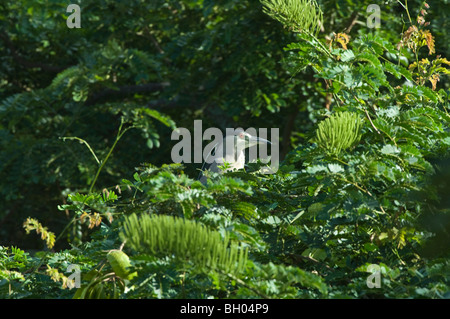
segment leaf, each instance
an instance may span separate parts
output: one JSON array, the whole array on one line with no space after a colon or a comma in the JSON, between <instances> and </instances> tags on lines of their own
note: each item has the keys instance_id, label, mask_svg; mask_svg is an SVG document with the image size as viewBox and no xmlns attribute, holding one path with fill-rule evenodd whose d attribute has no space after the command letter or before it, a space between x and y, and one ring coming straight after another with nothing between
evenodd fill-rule
<instances>
[{"instance_id":1,"label":"leaf","mask_svg":"<svg viewBox=\"0 0 450 319\"><path fill-rule=\"evenodd\" d=\"M345 50L347 50L347 45L349 42L349 38L347 34L343 33L337 33L335 37L335 41L341 44L342 48Z\"/></svg>"},{"instance_id":2,"label":"leaf","mask_svg":"<svg viewBox=\"0 0 450 319\"><path fill-rule=\"evenodd\" d=\"M347 62L352 60L355 59L355 55L352 50L349 49L349 50L344 51L341 56L341 61L343 62Z\"/></svg>"},{"instance_id":3,"label":"leaf","mask_svg":"<svg viewBox=\"0 0 450 319\"><path fill-rule=\"evenodd\" d=\"M384 154L391 155L399 154L400 153L400 149L393 145L389 144L385 145L384 145L380 151Z\"/></svg>"},{"instance_id":4,"label":"leaf","mask_svg":"<svg viewBox=\"0 0 450 319\"><path fill-rule=\"evenodd\" d=\"M409 71L405 68L401 66L396 66L396 70L408 80L412 82L414 82L411 72Z\"/></svg>"},{"instance_id":5,"label":"leaf","mask_svg":"<svg viewBox=\"0 0 450 319\"><path fill-rule=\"evenodd\" d=\"M429 50L429 55L431 55L435 53L435 43L434 38L430 31L428 30L421 30L421 35L423 39L425 39L426 44Z\"/></svg>"},{"instance_id":6,"label":"leaf","mask_svg":"<svg viewBox=\"0 0 450 319\"><path fill-rule=\"evenodd\" d=\"M441 140L442 142L443 143L447 145L450 145L450 137L446 137Z\"/></svg>"},{"instance_id":7,"label":"leaf","mask_svg":"<svg viewBox=\"0 0 450 319\"><path fill-rule=\"evenodd\" d=\"M368 52L364 52L357 55L356 58L357 61L363 61L368 62L381 70L382 69L382 65L377 56Z\"/></svg>"},{"instance_id":8,"label":"leaf","mask_svg":"<svg viewBox=\"0 0 450 319\"><path fill-rule=\"evenodd\" d=\"M237 213L238 217L240 215L249 220L258 218L259 217L258 210L256 206L250 203L246 202L238 202L232 204L231 207L232 210Z\"/></svg>"},{"instance_id":9,"label":"leaf","mask_svg":"<svg viewBox=\"0 0 450 319\"><path fill-rule=\"evenodd\" d=\"M331 173L337 173L344 172L344 170L342 166L338 164L334 164L330 163L329 165L328 163L328 168Z\"/></svg>"},{"instance_id":10,"label":"leaf","mask_svg":"<svg viewBox=\"0 0 450 319\"><path fill-rule=\"evenodd\" d=\"M170 117L159 112L153 109L145 108L141 108L140 111L157 120L168 127L173 129L176 127L175 123Z\"/></svg>"},{"instance_id":11,"label":"leaf","mask_svg":"<svg viewBox=\"0 0 450 319\"><path fill-rule=\"evenodd\" d=\"M269 216L262 221L263 222L270 225L276 227L274 226L279 226L282 222L282 221L279 217L275 216Z\"/></svg>"},{"instance_id":12,"label":"leaf","mask_svg":"<svg viewBox=\"0 0 450 319\"><path fill-rule=\"evenodd\" d=\"M394 64L389 62L385 62L383 65L385 71L386 71L393 75L398 79L402 78L401 77L401 74L398 69L398 66Z\"/></svg>"},{"instance_id":13,"label":"leaf","mask_svg":"<svg viewBox=\"0 0 450 319\"><path fill-rule=\"evenodd\" d=\"M401 89L404 94L412 94L419 98L423 96L427 97L428 98L432 101L434 102L438 102L438 97L437 93L426 87L422 86L407 86L403 85Z\"/></svg>"},{"instance_id":14,"label":"leaf","mask_svg":"<svg viewBox=\"0 0 450 319\"><path fill-rule=\"evenodd\" d=\"M41 239L43 239L46 243L46 244L49 249L53 248L55 241L56 238L54 233L49 231L48 231L47 227L45 227L35 219L30 217L24 222L23 226L27 234L31 231L35 230L37 234L41 234Z\"/></svg>"},{"instance_id":15,"label":"leaf","mask_svg":"<svg viewBox=\"0 0 450 319\"><path fill-rule=\"evenodd\" d=\"M306 168L306 172L310 174L316 174L318 172L326 172L328 171L326 166L320 165L312 165L314 166L309 166Z\"/></svg>"},{"instance_id":16,"label":"leaf","mask_svg":"<svg viewBox=\"0 0 450 319\"><path fill-rule=\"evenodd\" d=\"M378 248L375 244L371 243L365 243L364 246L364 250L367 252L373 252L377 250ZM381 238L380 239L381 241Z\"/></svg>"},{"instance_id":17,"label":"leaf","mask_svg":"<svg viewBox=\"0 0 450 319\"><path fill-rule=\"evenodd\" d=\"M392 119L398 117L400 114L400 108L396 105L392 105L394 106L389 106L389 107L385 109L381 109L377 111L378 116L380 116L390 118Z\"/></svg>"}]
</instances>

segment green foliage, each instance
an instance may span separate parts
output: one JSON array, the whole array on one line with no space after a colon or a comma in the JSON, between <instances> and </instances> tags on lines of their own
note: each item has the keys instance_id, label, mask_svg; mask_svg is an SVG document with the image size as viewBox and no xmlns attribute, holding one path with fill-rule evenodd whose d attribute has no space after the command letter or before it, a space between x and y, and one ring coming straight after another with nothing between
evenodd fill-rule
<instances>
[{"instance_id":1,"label":"green foliage","mask_svg":"<svg viewBox=\"0 0 450 319\"><path fill-rule=\"evenodd\" d=\"M364 12L370 1L202 1L83 1L83 29L69 31L60 15L67 3L23 0L0 5L1 43L0 80L0 196L0 235L7 244L0 246L0 296L6 298L449 298L449 166L450 126L448 81L448 37L437 25L446 16L442 6L431 1L428 9L421 1L391 2L384 4L382 28L369 30L355 12ZM199 175L195 165L170 164L170 132L175 126L191 128L193 119L203 118L203 127L255 126L283 128L281 168L274 174L260 174L257 163L248 164L250 169L211 177L207 186L190 177ZM366 284L372 264L381 268L381 288L371 288ZM68 266L79 265L82 287L74 289ZM37 230L48 247L42 252L43 243L25 231Z\"/></svg>"},{"instance_id":2,"label":"green foliage","mask_svg":"<svg viewBox=\"0 0 450 319\"><path fill-rule=\"evenodd\" d=\"M45 227L35 219L31 218L28 218L24 223L24 228L27 234L31 232L33 230L35 230L37 234L41 234L41 239L45 241L47 246L47 247L51 249L54 245L55 239L55 234L51 232Z\"/></svg>"},{"instance_id":3,"label":"green foliage","mask_svg":"<svg viewBox=\"0 0 450 319\"><path fill-rule=\"evenodd\" d=\"M247 250L235 243L231 243L229 248L229 237L227 234L223 239L219 232L207 229L204 225L191 221L169 216L155 216L143 215L138 218L135 214L127 217L124 223L124 230L120 237L134 250L139 251L143 250L149 254L155 254L174 255L177 259L187 261L193 262L197 268L206 270L204 271L220 269L222 272L235 274L242 271L246 262Z\"/></svg>"},{"instance_id":4,"label":"green foliage","mask_svg":"<svg viewBox=\"0 0 450 319\"><path fill-rule=\"evenodd\" d=\"M298 32L302 32L303 30L313 33L317 33L321 27L323 14L320 8L314 0L302 0L298 1L294 0L261 0L264 12L273 18L277 20L287 27Z\"/></svg>"},{"instance_id":5,"label":"green foliage","mask_svg":"<svg viewBox=\"0 0 450 319\"><path fill-rule=\"evenodd\" d=\"M24 280L23 274L18 271L26 269L27 263L27 257L28 253L26 253L22 250L16 247L10 247L11 252L8 252L9 248L0 246L0 263L0 274L2 281L3 286L7 282L14 280ZM17 269L16 271L8 269Z\"/></svg>"}]
</instances>

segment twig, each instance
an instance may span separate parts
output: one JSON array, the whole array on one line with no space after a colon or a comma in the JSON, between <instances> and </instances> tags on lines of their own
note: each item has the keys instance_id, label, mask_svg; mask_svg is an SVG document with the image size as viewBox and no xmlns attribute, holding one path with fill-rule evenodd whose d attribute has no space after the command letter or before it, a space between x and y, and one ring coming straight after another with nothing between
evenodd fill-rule
<instances>
[{"instance_id":1,"label":"twig","mask_svg":"<svg viewBox=\"0 0 450 319\"><path fill-rule=\"evenodd\" d=\"M345 34L346 33L350 33L352 28L356 24L358 16L359 16L359 12L358 11L354 11L351 16L349 20L348 26L344 29Z\"/></svg>"},{"instance_id":2,"label":"twig","mask_svg":"<svg viewBox=\"0 0 450 319\"><path fill-rule=\"evenodd\" d=\"M366 108L364 108L364 109L366 116L371 124L371 125L375 130L378 134L381 134L379 130L376 128L371 119L369 114L368 113Z\"/></svg>"},{"instance_id":3,"label":"twig","mask_svg":"<svg viewBox=\"0 0 450 319\"><path fill-rule=\"evenodd\" d=\"M296 254L290 254L292 257L308 261L310 261L323 266L329 270L335 270L329 266L328 265L323 263L312 257L308 256L304 256Z\"/></svg>"},{"instance_id":4,"label":"twig","mask_svg":"<svg viewBox=\"0 0 450 319\"><path fill-rule=\"evenodd\" d=\"M155 47L160 54L164 54L165 53L164 51L159 44L153 34L152 34L147 26L146 25L143 29L143 32L144 30L146 36L148 37Z\"/></svg>"},{"instance_id":5,"label":"twig","mask_svg":"<svg viewBox=\"0 0 450 319\"><path fill-rule=\"evenodd\" d=\"M242 280L230 274L227 274L228 277L233 280L240 285L243 286L248 289L252 291L261 297L265 299L269 299L271 298L260 291L256 289L255 288L248 285Z\"/></svg>"},{"instance_id":6,"label":"twig","mask_svg":"<svg viewBox=\"0 0 450 319\"><path fill-rule=\"evenodd\" d=\"M122 126L123 128L124 120L122 116L117 136L113 144L105 158L103 159L99 168L98 169L94 179L89 189L88 194L92 194L91 193L100 173L111 155L116 145L121 138L124 134L127 131L132 128L134 126L128 127L122 131Z\"/></svg>"},{"instance_id":7,"label":"twig","mask_svg":"<svg viewBox=\"0 0 450 319\"><path fill-rule=\"evenodd\" d=\"M97 157L95 153L88 143L84 140L80 138L76 137L60 137L60 140L61 138L64 142L66 139L73 140L77 140L81 143L84 143L88 148L94 157L97 163L100 164L100 162Z\"/></svg>"},{"instance_id":8,"label":"twig","mask_svg":"<svg viewBox=\"0 0 450 319\"><path fill-rule=\"evenodd\" d=\"M370 193L371 192L363 188L356 183L346 179L347 178L341 178L342 181L346 182L351 184L361 191L367 194L372 197L374 196Z\"/></svg>"}]
</instances>

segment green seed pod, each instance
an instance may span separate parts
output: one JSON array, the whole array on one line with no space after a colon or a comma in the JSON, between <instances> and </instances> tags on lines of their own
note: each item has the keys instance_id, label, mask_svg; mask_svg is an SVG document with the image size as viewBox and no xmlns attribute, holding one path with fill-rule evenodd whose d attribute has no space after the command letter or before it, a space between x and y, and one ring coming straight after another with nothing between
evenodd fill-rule
<instances>
[{"instance_id":1,"label":"green seed pod","mask_svg":"<svg viewBox=\"0 0 450 319\"><path fill-rule=\"evenodd\" d=\"M131 279L137 275L137 273L136 272L132 273L131 274L128 268L131 266L131 263L128 256L122 251L118 250L112 250L107 254L107 258L112 268L116 275L124 279L130 280Z\"/></svg>"}]
</instances>

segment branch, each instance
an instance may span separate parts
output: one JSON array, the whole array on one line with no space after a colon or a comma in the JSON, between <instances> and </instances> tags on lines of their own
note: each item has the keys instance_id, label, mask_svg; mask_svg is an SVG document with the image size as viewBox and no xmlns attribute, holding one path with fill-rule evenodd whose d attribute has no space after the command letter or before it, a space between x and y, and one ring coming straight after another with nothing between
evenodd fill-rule
<instances>
[{"instance_id":1,"label":"branch","mask_svg":"<svg viewBox=\"0 0 450 319\"><path fill-rule=\"evenodd\" d=\"M289 253L291 254L287 254L291 257L297 262L301 260L304 261L308 262L312 262L316 264L324 267L328 269L329 270L334 271L334 269L322 262L315 259L315 258L308 256L304 256L297 254L293 253Z\"/></svg>"},{"instance_id":2,"label":"branch","mask_svg":"<svg viewBox=\"0 0 450 319\"><path fill-rule=\"evenodd\" d=\"M143 29L144 32L147 37L148 37L155 47L160 54L164 54L164 50L163 50L154 36L149 30L147 26L146 25Z\"/></svg>"},{"instance_id":3,"label":"branch","mask_svg":"<svg viewBox=\"0 0 450 319\"><path fill-rule=\"evenodd\" d=\"M96 93L92 95L86 100L85 105L89 106L94 104L107 97L118 97L131 94L140 93L149 93L163 90L163 89L171 84L167 82L162 82L160 83L149 83L137 85L126 85L122 86L117 89L106 89L102 91Z\"/></svg>"},{"instance_id":4,"label":"branch","mask_svg":"<svg viewBox=\"0 0 450 319\"><path fill-rule=\"evenodd\" d=\"M347 25L347 26L344 30L345 33L350 33L351 31L351 30L356 23L359 15L358 11L354 11L351 16Z\"/></svg>"}]
</instances>

